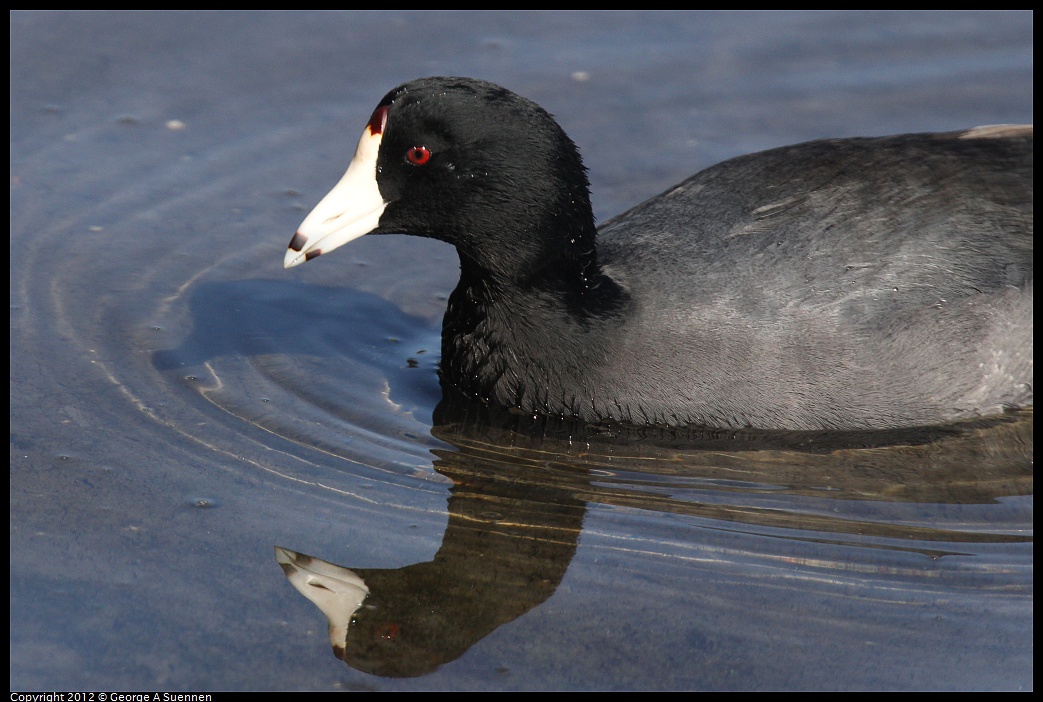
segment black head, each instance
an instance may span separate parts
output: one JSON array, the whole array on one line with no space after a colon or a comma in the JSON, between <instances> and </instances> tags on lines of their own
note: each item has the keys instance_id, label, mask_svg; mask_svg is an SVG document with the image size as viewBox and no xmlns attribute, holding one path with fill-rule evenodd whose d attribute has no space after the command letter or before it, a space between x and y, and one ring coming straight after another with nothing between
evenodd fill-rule
<instances>
[{"instance_id":1,"label":"black head","mask_svg":"<svg viewBox=\"0 0 1043 702\"><path fill-rule=\"evenodd\" d=\"M364 133L354 159L343 179L302 224L287 253L286 266L296 265L366 233L404 233L441 239L458 247L463 266L500 280L527 279L544 269L591 269L594 259L594 226L586 173L576 147L550 115L538 105L499 86L474 79L438 77L409 82L389 92L379 104Z\"/></svg>"}]
</instances>

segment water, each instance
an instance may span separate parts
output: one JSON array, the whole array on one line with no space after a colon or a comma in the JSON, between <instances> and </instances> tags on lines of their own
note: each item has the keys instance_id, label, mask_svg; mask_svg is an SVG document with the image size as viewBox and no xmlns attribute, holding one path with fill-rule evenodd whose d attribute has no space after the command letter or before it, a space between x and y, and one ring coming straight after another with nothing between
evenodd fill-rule
<instances>
[{"instance_id":1,"label":"water","mask_svg":"<svg viewBox=\"0 0 1043 702\"><path fill-rule=\"evenodd\" d=\"M1032 689L1032 413L941 433L765 442L760 436L594 433L544 426L546 437L442 406L435 373L441 313L458 271L455 251L440 243L405 237L368 237L294 271L281 270L282 254L297 223L340 176L375 102L393 85L425 74L473 75L503 84L549 108L579 145L590 168L596 212L601 220L726 157L818 137L959 129L980 124L1033 121L1031 13L19 13L11 15L11 688L40 690L427 689ZM276 545L355 575L370 589L340 660L332 651L326 616L289 583L276 560Z\"/></svg>"}]
</instances>

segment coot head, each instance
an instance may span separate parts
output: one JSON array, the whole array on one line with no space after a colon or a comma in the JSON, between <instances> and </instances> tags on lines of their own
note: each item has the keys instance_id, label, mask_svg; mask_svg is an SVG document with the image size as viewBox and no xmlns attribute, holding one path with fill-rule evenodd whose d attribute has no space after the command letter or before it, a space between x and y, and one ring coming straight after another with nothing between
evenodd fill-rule
<instances>
[{"instance_id":1,"label":"coot head","mask_svg":"<svg viewBox=\"0 0 1043 702\"><path fill-rule=\"evenodd\" d=\"M385 95L372 115L347 174L301 225L285 257L285 267L295 266L365 234L400 233L435 238L457 246L466 274L513 282L551 271L556 277L572 272L580 282L584 269L592 275L596 270L595 229L586 173L577 148L553 118L538 105L497 85L465 78L431 78L404 84Z\"/></svg>"}]
</instances>

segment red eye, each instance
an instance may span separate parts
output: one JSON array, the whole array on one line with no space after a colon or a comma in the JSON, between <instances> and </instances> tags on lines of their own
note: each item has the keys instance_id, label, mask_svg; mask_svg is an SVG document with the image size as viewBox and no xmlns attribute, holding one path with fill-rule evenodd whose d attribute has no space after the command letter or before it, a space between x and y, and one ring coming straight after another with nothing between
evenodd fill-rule
<instances>
[{"instance_id":1,"label":"red eye","mask_svg":"<svg viewBox=\"0 0 1043 702\"><path fill-rule=\"evenodd\" d=\"M421 166L426 164L430 159L432 155L430 150L424 146L415 146L407 150L405 157L407 162L416 166Z\"/></svg>"},{"instance_id":2,"label":"red eye","mask_svg":"<svg viewBox=\"0 0 1043 702\"><path fill-rule=\"evenodd\" d=\"M383 623L376 627L375 633L379 638L387 640L393 640L397 638L399 633L399 626L397 623Z\"/></svg>"}]
</instances>

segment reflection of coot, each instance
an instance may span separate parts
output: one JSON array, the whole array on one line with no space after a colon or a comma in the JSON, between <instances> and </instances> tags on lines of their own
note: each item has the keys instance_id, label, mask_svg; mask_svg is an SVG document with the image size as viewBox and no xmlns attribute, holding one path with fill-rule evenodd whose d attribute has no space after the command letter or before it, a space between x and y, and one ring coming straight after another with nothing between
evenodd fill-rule
<instances>
[{"instance_id":1,"label":"reflection of coot","mask_svg":"<svg viewBox=\"0 0 1043 702\"><path fill-rule=\"evenodd\" d=\"M509 471L492 471L465 455L447 451L449 460L442 461L438 470L455 481L449 501L449 520L442 545L432 561L394 569L344 568L278 547L275 554L292 584L322 610L329 620L330 639L337 656L359 671L387 677L412 677L426 674L462 655L467 649L499 627L521 616L553 595L574 555L586 504L573 496L572 482L557 480L539 484ZM581 474L576 474L575 485L585 484Z\"/></svg>"},{"instance_id":2,"label":"reflection of coot","mask_svg":"<svg viewBox=\"0 0 1043 702\"><path fill-rule=\"evenodd\" d=\"M954 133L817 141L738 158L712 167L596 229L584 169L575 146L543 108L496 85L464 78L431 78L410 82L388 93L374 113L345 177L304 222L290 244L286 266L297 265L366 233L406 233L443 239L457 246L462 277L449 302L443 325L442 376L446 389L524 412L651 425L804 429L855 429L915 426L990 413L1032 401L1032 127L992 127Z\"/></svg>"},{"instance_id":3,"label":"reflection of coot","mask_svg":"<svg viewBox=\"0 0 1043 702\"><path fill-rule=\"evenodd\" d=\"M1028 411L940 428L870 432L686 432L564 422L524 423L524 418L477 403L440 403L431 434L452 448L436 449L435 470L453 481L448 504L448 528L433 561L387 569L347 568L278 547L275 555L291 583L326 614L333 652L356 670L387 677L421 676L464 654L470 646L546 601L560 584L574 556L587 505L673 513L716 532L789 534L788 540L810 539L858 549L877 548L918 552L932 559L966 551L964 544L1032 542L1032 534L965 528L961 520L922 524L920 504L972 504L1032 493L1032 413ZM734 552L693 533L685 546L639 540L641 550L708 561L753 555L747 548ZM776 561L778 543L771 539L762 543ZM700 583L691 583L693 597L698 597Z\"/></svg>"}]
</instances>

